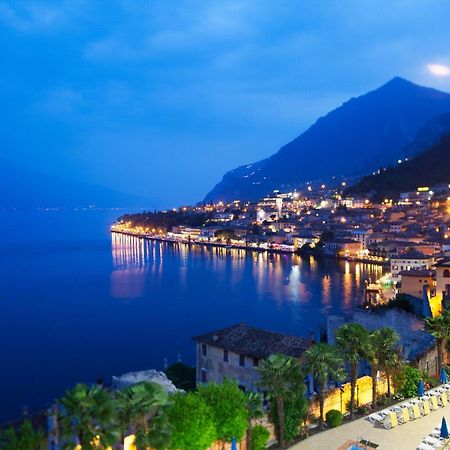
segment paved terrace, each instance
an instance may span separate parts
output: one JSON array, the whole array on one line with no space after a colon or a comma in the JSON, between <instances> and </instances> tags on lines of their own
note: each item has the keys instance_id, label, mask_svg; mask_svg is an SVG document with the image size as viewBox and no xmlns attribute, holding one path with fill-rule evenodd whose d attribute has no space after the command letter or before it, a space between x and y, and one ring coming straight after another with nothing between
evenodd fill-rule
<instances>
[{"instance_id":1,"label":"paved terrace","mask_svg":"<svg viewBox=\"0 0 450 450\"><path fill-rule=\"evenodd\" d=\"M443 415L450 424L450 404L433 411L428 415L388 430L378 424L371 424L366 417L347 423L335 428L317 434L291 447L290 450L340 450L345 442L357 440L358 437L368 440L379 445L378 450L415 450L426 436L437 426L441 424Z\"/></svg>"}]
</instances>

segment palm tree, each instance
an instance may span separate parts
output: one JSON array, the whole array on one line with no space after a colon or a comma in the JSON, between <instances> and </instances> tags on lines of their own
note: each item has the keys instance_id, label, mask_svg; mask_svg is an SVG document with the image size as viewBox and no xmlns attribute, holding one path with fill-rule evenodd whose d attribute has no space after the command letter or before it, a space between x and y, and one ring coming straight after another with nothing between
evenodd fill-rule
<instances>
[{"instance_id":1,"label":"palm tree","mask_svg":"<svg viewBox=\"0 0 450 450\"><path fill-rule=\"evenodd\" d=\"M285 443L284 435L285 429L285 397L292 394L301 389L300 387L303 382L303 377L299 361L294 358L279 354L274 354L262 362L261 366L258 370L261 376L260 385L267 390L271 401L275 403L278 419L276 426L280 447L284 447Z\"/></svg>"},{"instance_id":2,"label":"palm tree","mask_svg":"<svg viewBox=\"0 0 450 450\"><path fill-rule=\"evenodd\" d=\"M74 446L74 440L85 450L103 449L115 445L119 437L119 432L117 428L115 405L107 391L96 385L89 387L84 384L77 384L74 388L66 392L65 396L59 400L60 408L60 426L62 436L66 442L65 448L73 450Z\"/></svg>"},{"instance_id":3,"label":"palm tree","mask_svg":"<svg viewBox=\"0 0 450 450\"><path fill-rule=\"evenodd\" d=\"M402 369L404 365L404 361L402 352L401 348L397 348L388 358L385 363L385 369L387 380L387 392L389 397L391 397L391 386L390 382L392 377L393 382L394 392L397 392L398 388L397 382L398 376Z\"/></svg>"},{"instance_id":4,"label":"palm tree","mask_svg":"<svg viewBox=\"0 0 450 450\"><path fill-rule=\"evenodd\" d=\"M349 364L350 368L351 398L350 396L350 418L353 419L353 414L355 403L355 395L357 376L357 369L358 365L362 359L366 358L370 351L369 332L361 325L357 323L353 323L344 325L336 331L336 340L337 346L345 361Z\"/></svg>"},{"instance_id":5,"label":"palm tree","mask_svg":"<svg viewBox=\"0 0 450 450\"><path fill-rule=\"evenodd\" d=\"M167 391L160 385L156 383L141 382L117 392L115 397L117 401L117 407L119 427L123 438L126 435L135 435L135 440L137 449L151 447L157 449L166 448L170 440L170 429L165 411L169 404L169 399Z\"/></svg>"},{"instance_id":6,"label":"palm tree","mask_svg":"<svg viewBox=\"0 0 450 450\"><path fill-rule=\"evenodd\" d=\"M324 418L323 416L326 385L327 381L331 378L336 381L345 379L344 362L337 350L336 347L328 345L324 343L318 343L313 345L306 351L305 355L306 365L305 370L313 376L318 385L319 411L320 409L319 424L320 429L323 429Z\"/></svg>"},{"instance_id":7,"label":"palm tree","mask_svg":"<svg viewBox=\"0 0 450 450\"><path fill-rule=\"evenodd\" d=\"M35 430L30 421L24 421L17 430L11 427L0 433L0 450L44 450L46 447L46 443L44 435L40 430Z\"/></svg>"},{"instance_id":8,"label":"palm tree","mask_svg":"<svg viewBox=\"0 0 450 450\"><path fill-rule=\"evenodd\" d=\"M375 409L377 402L377 386L378 388L377 374L380 369L386 371L389 362L395 354L395 347L399 338L398 334L391 328L385 327L376 330L371 333L369 337L370 347L370 352L368 352L368 359L371 365L372 389L372 404ZM388 376L388 390L390 393L390 381Z\"/></svg>"},{"instance_id":9,"label":"palm tree","mask_svg":"<svg viewBox=\"0 0 450 450\"><path fill-rule=\"evenodd\" d=\"M437 343L438 357L438 363L437 374L440 371L444 361L443 351L444 349L444 343L449 339L450 335L450 316L447 310L442 315L435 317L425 319L425 330L429 332L432 336L436 338Z\"/></svg>"},{"instance_id":10,"label":"palm tree","mask_svg":"<svg viewBox=\"0 0 450 450\"><path fill-rule=\"evenodd\" d=\"M251 438L252 420L258 418L262 417L264 414L262 403L263 401L261 393L251 392L246 393L247 406L248 418L248 426L246 434L246 448L250 450L251 442Z\"/></svg>"}]
</instances>

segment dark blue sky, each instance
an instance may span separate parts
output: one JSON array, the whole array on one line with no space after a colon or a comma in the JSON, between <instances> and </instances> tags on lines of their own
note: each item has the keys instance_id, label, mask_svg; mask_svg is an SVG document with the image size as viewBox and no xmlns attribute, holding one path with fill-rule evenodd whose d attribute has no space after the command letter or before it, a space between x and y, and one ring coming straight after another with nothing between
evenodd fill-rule
<instances>
[{"instance_id":1,"label":"dark blue sky","mask_svg":"<svg viewBox=\"0 0 450 450\"><path fill-rule=\"evenodd\" d=\"M450 65L450 1L405 0L273 1L80 0L66 1L0 0L0 45L1 49L0 94L2 109L0 132L2 156L31 168L72 179L93 182L124 191L163 199L161 205L168 206L197 201L231 168L266 157L301 132L316 119L349 98L375 88L397 74L418 83L450 91L450 79L444 67L430 72L428 64Z\"/></svg>"}]
</instances>

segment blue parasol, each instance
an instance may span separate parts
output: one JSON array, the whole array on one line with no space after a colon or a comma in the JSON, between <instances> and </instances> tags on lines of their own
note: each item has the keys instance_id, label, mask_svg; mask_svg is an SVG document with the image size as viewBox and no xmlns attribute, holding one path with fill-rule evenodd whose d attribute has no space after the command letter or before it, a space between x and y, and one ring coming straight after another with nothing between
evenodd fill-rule
<instances>
[{"instance_id":1,"label":"blue parasol","mask_svg":"<svg viewBox=\"0 0 450 450\"><path fill-rule=\"evenodd\" d=\"M420 380L418 384L418 396L420 397L424 396L424 384L422 380Z\"/></svg>"},{"instance_id":2,"label":"blue parasol","mask_svg":"<svg viewBox=\"0 0 450 450\"><path fill-rule=\"evenodd\" d=\"M440 377L440 382L444 384L448 382L448 377L446 372L444 368L444 367L441 368Z\"/></svg>"},{"instance_id":3,"label":"blue parasol","mask_svg":"<svg viewBox=\"0 0 450 450\"><path fill-rule=\"evenodd\" d=\"M231 450L237 450L237 444L235 436L234 438L233 436L231 446Z\"/></svg>"},{"instance_id":4,"label":"blue parasol","mask_svg":"<svg viewBox=\"0 0 450 450\"><path fill-rule=\"evenodd\" d=\"M449 437L449 434L447 425L445 417L442 418L440 437L446 439L450 438Z\"/></svg>"}]
</instances>

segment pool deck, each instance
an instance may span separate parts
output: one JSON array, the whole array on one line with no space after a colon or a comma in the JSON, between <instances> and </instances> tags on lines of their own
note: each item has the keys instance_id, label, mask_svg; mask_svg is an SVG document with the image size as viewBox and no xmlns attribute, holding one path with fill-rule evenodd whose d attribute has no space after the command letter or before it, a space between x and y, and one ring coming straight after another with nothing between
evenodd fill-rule
<instances>
[{"instance_id":1,"label":"pool deck","mask_svg":"<svg viewBox=\"0 0 450 450\"><path fill-rule=\"evenodd\" d=\"M449 423L450 419L450 404L449 404L432 412L428 415L387 430L379 425L375 425L369 422L366 417L350 422L344 424L338 427L316 434L301 442L289 448L289 450L340 450L343 448L348 448L348 444L358 439L358 437L368 440L379 445L377 450L415 450L420 444L423 438L429 434L435 427L441 424L443 415Z\"/></svg>"}]
</instances>

